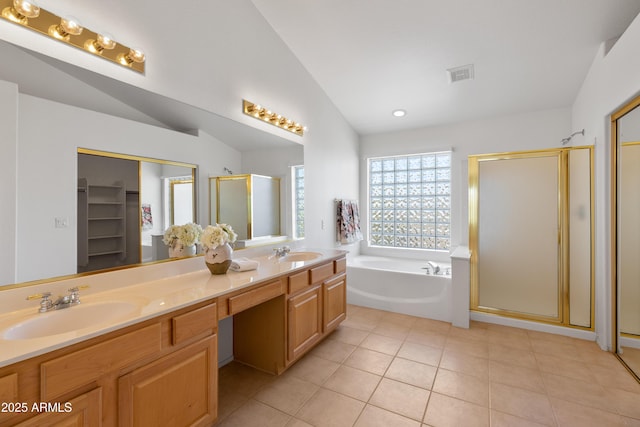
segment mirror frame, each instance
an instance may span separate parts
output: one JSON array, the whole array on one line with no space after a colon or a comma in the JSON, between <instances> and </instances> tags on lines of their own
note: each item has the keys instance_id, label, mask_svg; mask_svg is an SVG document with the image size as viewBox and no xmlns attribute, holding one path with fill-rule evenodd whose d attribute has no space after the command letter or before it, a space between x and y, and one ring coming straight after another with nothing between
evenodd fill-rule
<instances>
[{"instance_id":1,"label":"mirror frame","mask_svg":"<svg viewBox=\"0 0 640 427\"><path fill-rule=\"evenodd\" d=\"M611 146L611 197L610 201L611 241L610 249L611 255L611 316L612 338L612 351L616 357L636 380L640 383L640 372L635 372L624 360L619 353L619 333L618 310L619 287L618 284L618 247L619 241L618 237L619 229L618 219L619 211L618 207L619 197L619 159L620 151L618 136L618 121L633 110L640 107L640 96L637 96L610 115L612 116L610 124L611 136L610 142Z\"/></svg>"}]
</instances>

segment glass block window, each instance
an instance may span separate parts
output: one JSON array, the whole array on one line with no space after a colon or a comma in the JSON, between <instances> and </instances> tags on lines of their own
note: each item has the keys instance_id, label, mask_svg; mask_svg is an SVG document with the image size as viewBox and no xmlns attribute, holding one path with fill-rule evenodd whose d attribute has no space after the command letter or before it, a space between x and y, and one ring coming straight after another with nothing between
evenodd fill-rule
<instances>
[{"instance_id":1,"label":"glass block window","mask_svg":"<svg viewBox=\"0 0 640 427\"><path fill-rule=\"evenodd\" d=\"M451 189L451 152L438 152L403 156L372 158L368 159L369 223L369 242L370 246L394 247L437 250L450 250Z\"/></svg>"},{"instance_id":2,"label":"glass block window","mask_svg":"<svg viewBox=\"0 0 640 427\"><path fill-rule=\"evenodd\" d=\"M296 238L304 238L305 235L304 230L304 166L293 166L293 199L294 233Z\"/></svg>"}]
</instances>

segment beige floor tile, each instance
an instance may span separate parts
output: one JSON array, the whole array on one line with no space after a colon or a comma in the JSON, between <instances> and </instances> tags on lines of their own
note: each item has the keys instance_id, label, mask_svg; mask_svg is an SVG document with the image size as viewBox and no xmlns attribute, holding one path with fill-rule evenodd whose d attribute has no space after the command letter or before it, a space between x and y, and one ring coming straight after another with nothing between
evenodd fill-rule
<instances>
[{"instance_id":1,"label":"beige floor tile","mask_svg":"<svg viewBox=\"0 0 640 427\"><path fill-rule=\"evenodd\" d=\"M532 350L528 334L513 333L512 331L504 331L504 329L497 330L495 329L489 329L487 332L487 339L489 343L498 344L505 346L528 351Z\"/></svg>"},{"instance_id":2,"label":"beige floor tile","mask_svg":"<svg viewBox=\"0 0 640 427\"><path fill-rule=\"evenodd\" d=\"M290 416L269 406L254 400L249 400L247 403L224 419L217 423L215 427L243 427L255 425L256 420L260 420L260 426L267 427L283 427L291 420Z\"/></svg>"},{"instance_id":3,"label":"beige floor tile","mask_svg":"<svg viewBox=\"0 0 640 427\"><path fill-rule=\"evenodd\" d=\"M221 390L224 390L224 393L219 393L218 400L219 409L218 410L218 420L222 420L239 408L250 399L246 396L230 391L226 388L221 388Z\"/></svg>"},{"instance_id":4,"label":"beige floor tile","mask_svg":"<svg viewBox=\"0 0 640 427\"><path fill-rule=\"evenodd\" d=\"M360 347L366 348L372 350L391 355L395 355L401 346L403 341L399 339L384 336L375 334L372 333L366 337L360 345Z\"/></svg>"},{"instance_id":5,"label":"beige floor tile","mask_svg":"<svg viewBox=\"0 0 640 427\"><path fill-rule=\"evenodd\" d=\"M617 414L559 399L552 398L551 401L559 425L563 427L619 427L624 426L624 422L621 417Z\"/></svg>"},{"instance_id":6,"label":"beige floor tile","mask_svg":"<svg viewBox=\"0 0 640 427\"><path fill-rule=\"evenodd\" d=\"M630 392L625 390L615 389L606 389L607 394L611 396L615 402L618 413L624 416L633 418L640 419L640 394Z\"/></svg>"},{"instance_id":7,"label":"beige floor tile","mask_svg":"<svg viewBox=\"0 0 640 427\"><path fill-rule=\"evenodd\" d=\"M545 425L528 420L498 411L492 409L490 412L491 427L544 427Z\"/></svg>"},{"instance_id":8,"label":"beige floor tile","mask_svg":"<svg viewBox=\"0 0 640 427\"><path fill-rule=\"evenodd\" d=\"M348 344L357 346L364 340L369 333L368 331L348 327L348 326L341 325L327 338L332 339Z\"/></svg>"},{"instance_id":9,"label":"beige floor tile","mask_svg":"<svg viewBox=\"0 0 640 427\"><path fill-rule=\"evenodd\" d=\"M430 365L437 367L439 365L442 354L442 348L428 346L420 344L405 341L396 356L406 359Z\"/></svg>"},{"instance_id":10,"label":"beige floor tile","mask_svg":"<svg viewBox=\"0 0 640 427\"><path fill-rule=\"evenodd\" d=\"M483 342L487 341L487 329L479 328L461 328L452 326L449 331L448 337L465 340L479 340Z\"/></svg>"},{"instance_id":11,"label":"beige floor tile","mask_svg":"<svg viewBox=\"0 0 640 427\"><path fill-rule=\"evenodd\" d=\"M302 406L317 390L319 386L286 373L279 380L268 384L258 391L254 397L255 400L259 401L290 415L294 415Z\"/></svg>"},{"instance_id":12,"label":"beige floor tile","mask_svg":"<svg viewBox=\"0 0 640 427\"><path fill-rule=\"evenodd\" d=\"M442 348L445 346L447 335L442 333L428 330L426 331L416 329L412 329L406 337L406 341L418 343L424 345L428 345L434 347Z\"/></svg>"},{"instance_id":13,"label":"beige floor tile","mask_svg":"<svg viewBox=\"0 0 640 427\"><path fill-rule=\"evenodd\" d=\"M366 403L357 400L329 390L321 388L298 412L295 417L316 427L351 427L356 422Z\"/></svg>"},{"instance_id":14,"label":"beige floor tile","mask_svg":"<svg viewBox=\"0 0 640 427\"><path fill-rule=\"evenodd\" d=\"M568 377L580 380L594 381L595 379L590 366L584 363L573 360L567 359L545 354L537 354L535 355L540 371Z\"/></svg>"},{"instance_id":15,"label":"beige floor tile","mask_svg":"<svg viewBox=\"0 0 640 427\"><path fill-rule=\"evenodd\" d=\"M491 409L510 414L531 421L550 426L555 426L555 417L549 399L546 394L537 393L524 389L496 383L491 383Z\"/></svg>"},{"instance_id":16,"label":"beige floor tile","mask_svg":"<svg viewBox=\"0 0 640 427\"><path fill-rule=\"evenodd\" d=\"M393 359L393 356L364 348L358 347L354 351L347 359L344 363L344 365L359 369L378 375L383 376Z\"/></svg>"},{"instance_id":17,"label":"beige floor tile","mask_svg":"<svg viewBox=\"0 0 640 427\"><path fill-rule=\"evenodd\" d=\"M629 418L627 417L622 416L623 424L626 427L640 427L640 419Z\"/></svg>"},{"instance_id":18,"label":"beige floor tile","mask_svg":"<svg viewBox=\"0 0 640 427\"><path fill-rule=\"evenodd\" d=\"M219 370L219 378L220 388L248 397L252 396L263 386L276 378L275 376L254 369L236 362L231 362Z\"/></svg>"},{"instance_id":19,"label":"beige floor tile","mask_svg":"<svg viewBox=\"0 0 640 427\"><path fill-rule=\"evenodd\" d=\"M522 388L541 393L545 393L546 392L543 378L537 369L532 369L515 366L494 361L490 361L490 381Z\"/></svg>"},{"instance_id":20,"label":"beige floor tile","mask_svg":"<svg viewBox=\"0 0 640 427\"><path fill-rule=\"evenodd\" d=\"M603 387L594 382L583 381L557 375L542 373L547 392L549 396L569 401L591 407L607 410L615 407L616 403L611 393L607 392Z\"/></svg>"},{"instance_id":21,"label":"beige floor tile","mask_svg":"<svg viewBox=\"0 0 640 427\"><path fill-rule=\"evenodd\" d=\"M619 364L609 367L599 364L594 365L594 364L587 365L591 375L599 384L606 388L619 389L628 391L640 394L640 383L634 379L619 361L616 359L614 360Z\"/></svg>"},{"instance_id":22,"label":"beige floor tile","mask_svg":"<svg viewBox=\"0 0 640 427\"><path fill-rule=\"evenodd\" d=\"M426 331L435 332L447 336L451 328L451 323L436 320L423 318L417 318L416 322L413 324L412 329L421 331L426 332Z\"/></svg>"},{"instance_id":23,"label":"beige floor tile","mask_svg":"<svg viewBox=\"0 0 640 427\"><path fill-rule=\"evenodd\" d=\"M425 416L423 421L430 426L439 427L456 427L460 426L469 427L489 427L489 408L433 392L430 397Z\"/></svg>"},{"instance_id":24,"label":"beige floor tile","mask_svg":"<svg viewBox=\"0 0 640 427\"><path fill-rule=\"evenodd\" d=\"M370 398L381 379L381 376L343 365L335 371L333 375L323 384L323 387L365 402Z\"/></svg>"},{"instance_id":25,"label":"beige floor tile","mask_svg":"<svg viewBox=\"0 0 640 427\"><path fill-rule=\"evenodd\" d=\"M401 340L404 340L408 334L410 330L409 326L400 325L395 323L388 322L383 319L372 331L372 332L376 334L393 338Z\"/></svg>"},{"instance_id":26,"label":"beige floor tile","mask_svg":"<svg viewBox=\"0 0 640 427\"><path fill-rule=\"evenodd\" d=\"M450 371L440 368L437 373L432 390L434 392L456 398L482 406L489 407L489 388L488 381L469 375L463 374L458 372Z\"/></svg>"},{"instance_id":27,"label":"beige floor tile","mask_svg":"<svg viewBox=\"0 0 640 427\"><path fill-rule=\"evenodd\" d=\"M582 357L576 346L569 341L556 341L542 340L534 338L530 338L532 347L534 353L538 353L555 356L561 358L578 361L582 361Z\"/></svg>"},{"instance_id":28,"label":"beige floor tile","mask_svg":"<svg viewBox=\"0 0 640 427\"><path fill-rule=\"evenodd\" d=\"M314 384L321 385L336 371L341 364L308 354L295 363L292 367L287 370L288 374L292 375Z\"/></svg>"},{"instance_id":29,"label":"beige floor tile","mask_svg":"<svg viewBox=\"0 0 640 427\"><path fill-rule=\"evenodd\" d=\"M439 367L452 371L454 371L470 375L487 380L489 377L489 359L477 357L464 353L448 350L444 350Z\"/></svg>"},{"instance_id":30,"label":"beige floor tile","mask_svg":"<svg viewBox=\"0 0 640 427\"><path fill-rule=\"evenodd\" d=\"M483 342L479 341L472 341L449 337L446 342L444 348L447 350L455 351L469 354L474 356L488 358L489 356L489 347L488 343Z\"/></svg>"},{"instance_id":31,"label":"beige floor tile","mask_svg":"<svg viewBox=\"0 0 640 427\"><path fill-rule=\"evenodd\" d=\"M313 427L312 425L301 420L296 418L291 418L291 419L286 425L286 427Z\"/></svg>"},{"instance_id":32,"label":"beige floor tile","mask_svg":"<svg viewBox=\"0 0 640 427\"><path fill-rule=\"evenodd\" d=\"M311 350L310 354L338 363L341 363L355 350L356 346L338 341L327 339L322 342L315 348Z\"/></svg>"},{"instance_id":33,"label":"beige floor tile","mask_svg":"<svg viewBox=\"0 0 640 427\"><path fill-rule=\"evenodd\" d=\"M422 420L429 398L430 391L421 388L389 379L385 377L380 383L368 403L418 421Z\"/></svg>"},{"instance_id":34,"label":"beige floor tile","mask_svg":"<svg viewBox=\"0 0 640 427\"><path fill-rule=\"evenodd\" d=\"M414 316L407 315L399 313L389 312L385 312L382 317L382 321L389 323L391 323L402 326L411 327L417 322L419 318Z\"/></svg>"},{"instance_id":35,"label":"beige floor tile","mask_svg":"<svg viewBox=\"0 0 640 427\"><path fill-rule=\"evenodd\" d=\"M369 405L367 405L354 426L355 427L420 427L420 422L413 420L377 407Z\"/></svg>"},{"instance_id":36,"label":"beige floor tile","mask_svg":"<svg viewBox=\"0 0 640 427\"><path fill-rule=\"evenodd\" d=\"M538 368L537 362L533 352L520 349L516 349L511 347L498 344L490 344L489 349L489 358L492 360L504 363L527 368L534 369Z\"/></svg>"},{"instance_id":37,"label":"beige floor tile","mask_svg":"<svg viewBox=\"0 0 640 427\"><path fill-rule=\"evenodd\" d=\"M400 358L395 358L388 369L384 376L398 381L426 389L431 389L437 370L435 367Z\"/></svg>"}]
</instances>

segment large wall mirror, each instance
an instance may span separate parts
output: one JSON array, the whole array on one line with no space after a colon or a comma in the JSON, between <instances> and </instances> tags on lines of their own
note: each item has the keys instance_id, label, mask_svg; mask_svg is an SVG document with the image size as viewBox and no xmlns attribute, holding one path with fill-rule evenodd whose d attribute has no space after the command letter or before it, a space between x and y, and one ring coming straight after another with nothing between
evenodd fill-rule
<instances>
[{"instance_id":1,"label":"large wall mirror","mask_svg":"<svg viewBox=\"0 0 640 427\"><path fill-rule=\"evenodd\" d=\"M640 211L640 140L640 96L612 115L612 204L612 259L614 312L613 319L616 354L640 382L640 262L640 223L637 216Z\"/></svg>"},{"instance_id":2,"label":"large wall mirror","mask_svg":"<svg viewBox=\"0 0 640 427\"><path fill-rule=\"evenodd\" d=\"M164 229L173 224L181 225L190 222L196 222L196 190L194 185L196 174L196 165L99 151L80 148L78 152L78 189L77 244L78 273L165 259L166 249L161 239Z\"/></svg>"}]
</instances>

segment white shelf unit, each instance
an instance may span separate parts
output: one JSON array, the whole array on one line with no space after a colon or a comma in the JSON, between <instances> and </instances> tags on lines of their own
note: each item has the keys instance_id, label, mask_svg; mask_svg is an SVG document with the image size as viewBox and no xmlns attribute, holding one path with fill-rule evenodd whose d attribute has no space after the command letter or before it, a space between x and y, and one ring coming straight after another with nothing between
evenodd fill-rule
<instances>
[{"instance_id":1,"label":"white shelf unit","mask_svg":"<svg viewBox=\"0 0 640 427\"><path fill-rule=\"evenodd\" d=\"M126 259L126 190L123 182L119 181L109 185L88 183L86 178L80 178L78 184L78 271L88 271L120 265Z\"/></svg>"}]
</instances>

